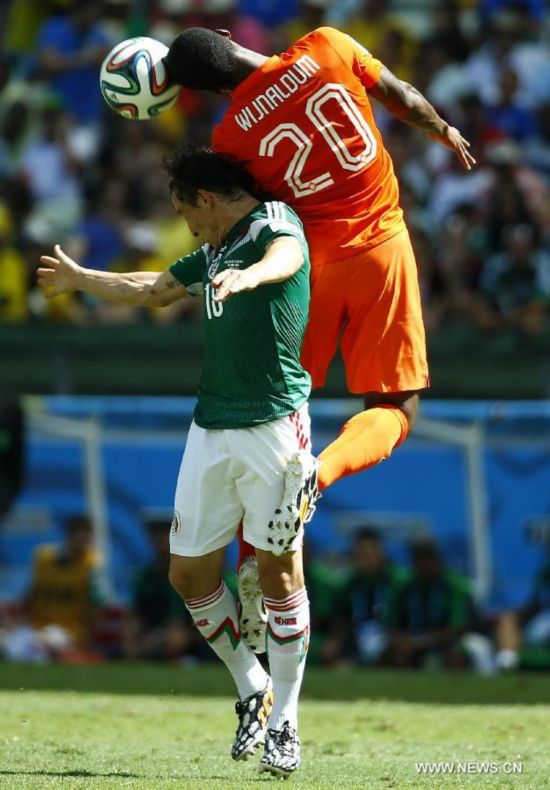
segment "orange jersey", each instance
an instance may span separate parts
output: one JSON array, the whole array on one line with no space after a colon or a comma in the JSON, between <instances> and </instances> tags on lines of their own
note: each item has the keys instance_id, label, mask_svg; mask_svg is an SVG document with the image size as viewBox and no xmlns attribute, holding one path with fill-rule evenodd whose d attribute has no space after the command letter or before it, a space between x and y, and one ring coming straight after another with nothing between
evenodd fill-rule
<instances>
[{"instance_id":1,"label":"orange jersey","mask_svg":"<svg viewBox=\"0 0 550 790\"><path fill-rule=\"evenodd\" d=\"M379 80L382 64L350 37L332 28L322 27L304 36L281 55L271 57L232 91L232 101L220 124L213 130L212 143L216 151L234 156L245 164L263 189L295 208L304 224L314 266L337 261L378 245L405 228L399 201L398 186L391 160L375 122L367 91Z\"/></svg>"}]
</instances>

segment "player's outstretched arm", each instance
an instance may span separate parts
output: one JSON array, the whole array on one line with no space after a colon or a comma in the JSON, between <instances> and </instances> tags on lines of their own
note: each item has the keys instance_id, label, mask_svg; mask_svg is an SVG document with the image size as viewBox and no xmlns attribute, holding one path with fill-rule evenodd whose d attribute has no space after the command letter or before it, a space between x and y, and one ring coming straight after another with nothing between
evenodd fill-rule
<instances>
[{"instance_id":1,"label":"player's outstretched arm","mask_svg":"<svg viewBox=\"0 0 550 790\"><path fill-rule=\"evenodd\" d=\"M390 70L383 66L378 82L368 90L369 95L376 99L392 114L399 119L424 131L434 140L444 145L454 152L462 165L467 170L471 170L476 161L469 151L470 143L460 134L459 130L446 123L438 114L432 105L418 90L408 83L397 78Z\"/></svg>"},{"instance_id":2,"label":"player's outstretched arm","mask_svg":"<svg viewBox=\"0 0 550 790\"><path fill-rule=\"evenodd\" d=\"M41 256L40 260L42 265L38 270L38 283L45 291L47 298L52 298L60 294L73 292L79 290L103 299L121 304L149 307L166 306L189 295L188 293L173 276L169 270L162 273L152 272L112 273L83 268L63 252L60 246L56 244L53 256Z\"/></svg>"},{"instance_id":3,"label":"player's outstretched arm","mask_svg":"<svg viewBox=\"0 0 550 790\"><path fill-rule=\"evenodd\" d=\"M302 246L298 239L292 236L282 236L277 238L272 242L261 260L244 270L232 269L226 269L215 276L212 281L212 285L216 290L214 297L216 301L225 301L233 295L246 290L252 290L262 285L271 284L285 281L291 277L300 269L304 262L304 256Z\"/></svg>"}]
</instances>

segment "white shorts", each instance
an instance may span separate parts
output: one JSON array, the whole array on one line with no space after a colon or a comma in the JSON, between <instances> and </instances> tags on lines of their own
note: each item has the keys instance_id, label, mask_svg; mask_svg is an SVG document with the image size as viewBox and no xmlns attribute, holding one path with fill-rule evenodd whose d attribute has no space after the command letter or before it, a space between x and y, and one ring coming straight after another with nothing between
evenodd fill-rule
<instances>
[{"instance_id":1,"label":"white shorts","mask_svg":"<svg viewBox=\"0 0 550 790\"><path fill-rule=\"evenodd\" d=\"M242 520L244 539L256 548L269 551L268 536L268 524L282 499L284 491L284 474L289 457L297 450L311 450L309 413L306 402L298 412L254 427L242 429L206 430L192 423L189 432L176 486L174 518L170 535L170 553L182 556L202 556L228 545L233 540ZM302 535L298 534L292 547L294 551L302 545Z\"/></svg>"}]
</instances>

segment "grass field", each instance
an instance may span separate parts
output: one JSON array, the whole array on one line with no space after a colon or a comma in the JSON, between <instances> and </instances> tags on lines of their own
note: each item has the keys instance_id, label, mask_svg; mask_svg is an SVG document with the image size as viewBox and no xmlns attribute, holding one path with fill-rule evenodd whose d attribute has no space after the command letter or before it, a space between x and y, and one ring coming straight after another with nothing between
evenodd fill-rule
<instances>
[{"instance_id":1,"label":"grass field","mask_svg":"<svg viewBox=\"0 0 550 790\"><path fill-rule=\"evenodd\" d=\"M246 788L281 781L256 775L256 760L235 765L228 756L235 725L232 687L221 667L190 669L169 666L19 667L0 665L0 787L22 790L29 788L176 788L194 790L210 788ZM335 788L505 788L550 788L550 763L548 743L550 704L550 676L522 675L487 679L464 675L345 671L328 673L309 669L301 709L303 766L285 787L330 789ZM455 771L469 763L476 774L420 775L415 767L418 762L454 762ZM523 773L505 774L505 763L521 763ZM499 773L481 774L481 761L491 765Z\"/></svg>"}]
</instances>

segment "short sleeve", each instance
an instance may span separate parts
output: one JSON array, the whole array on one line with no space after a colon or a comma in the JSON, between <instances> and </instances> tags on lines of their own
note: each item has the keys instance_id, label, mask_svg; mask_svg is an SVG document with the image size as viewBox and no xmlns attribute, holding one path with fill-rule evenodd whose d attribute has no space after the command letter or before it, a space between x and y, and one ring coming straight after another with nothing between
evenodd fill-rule
<instances>
[{"instance_id":1,"label":"short sleeve","mask_svg":"<svg viewBox=\"0 0 550 790\"><path fill-rule=\"evenodd\" d=\"M172 274L191 295L197 295L203 292L203 278L206 265L206 249L203 247L194 252L181 258L169 267Z\"/></svg>"},{"instance_id":2,"label":"short sleeve","mask_svg":"<svg viewBox=\"0 0 550 790\"><path fill-rule=\"evenodd\" d=\"M250 233L262 256L271 243L277 238L284 236L291 236L296 238L301 244L304 250L308 250L302 224L295 212L285 204L277 201L264 203L263 216L253 221L250 226Z\"/></svg>"},{"instance_id":3,"label":"short sleeve","mask_svg":"<svg viewBox=\"0 0 550 790\"><path fill-rule=\"evenodd\" d=\"M347 67L351 68L366 89L372 88L379 80L383 65L380 61L373 57L369 51L349 35L332 28L325 27L318 30L337 53Z\"/></svg>"}]
</instances>

